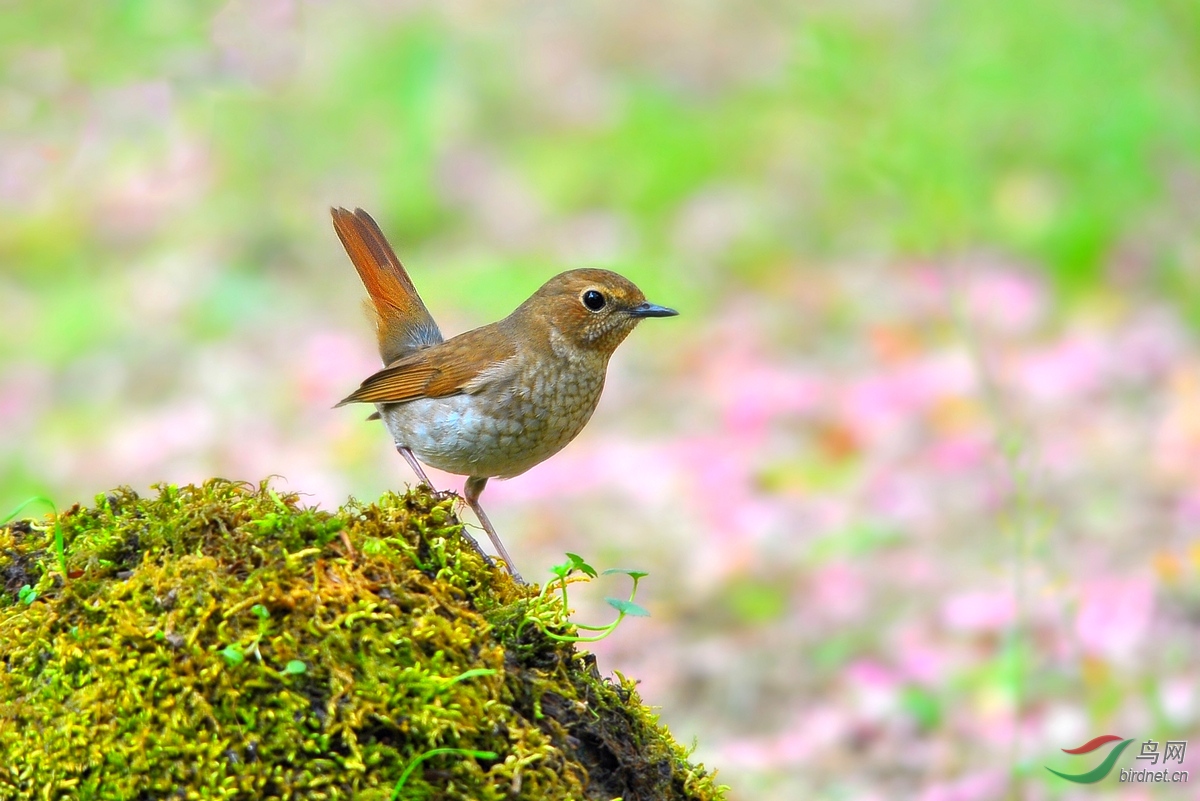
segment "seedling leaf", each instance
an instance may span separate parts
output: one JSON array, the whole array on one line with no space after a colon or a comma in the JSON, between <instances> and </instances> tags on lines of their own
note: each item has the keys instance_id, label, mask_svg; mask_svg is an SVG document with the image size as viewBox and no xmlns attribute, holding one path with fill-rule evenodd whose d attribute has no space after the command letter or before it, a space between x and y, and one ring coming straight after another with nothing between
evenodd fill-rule
<instances>
[{"instance_id":1,"label":"seedling leaf","mask_svg":"<svg viewBox=\"0 0 1200 801\"><path fill-rule=\"evenodd\" d=\"M606 602L620 613L630 616L645 617L650 617L649 612L643 607L632 601L610 597L606 597Z\"/></svg>"},{"instance_id":2,"label":"seedling leaf","mask_svg":"<svg viewBox=\"0 0 1200 801\"><path fill-rule=\"evenodd\" d=\"M592 578L598 577L597 571L580 556L576 554L568 552L566 554L569 560L568 564L571 570L577 570Z\"/></svg>"},{"instance_id":3,"label":"seedling leaf","mask_svg":"<svg viewBox=\"0 0 1200 801\"><path fill-rule=\"evenodd\" d=\"M649 575L648 572L636 570L617 568L612 568L604 570L602 575L619 574L623 574L627 575L636 581Z\"/></svg>"}]
</instances>

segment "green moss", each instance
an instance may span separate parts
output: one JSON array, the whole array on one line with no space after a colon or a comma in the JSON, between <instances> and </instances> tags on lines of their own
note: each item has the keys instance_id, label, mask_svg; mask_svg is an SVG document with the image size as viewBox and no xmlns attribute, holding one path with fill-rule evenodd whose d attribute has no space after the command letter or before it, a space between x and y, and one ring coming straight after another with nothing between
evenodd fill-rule
<instances>
[{"instance_id":1,"label":"green moss","mask_svg":"<svg viewBox=\"0 0 1200 801\"><path fill-rule=\"evenodd\" d=\"M334 513L308 509L266 487L211 480L202 487L161 487L156 498L141 498L127 489L100 496L91 510L75 507L59 517L67 546L67 577L60 575L50 526L19 521L0 530L0 798L145 799L161 798L404 799L719 799L723 792L683 751L640 702L630 682L602 680L591 657L523 622L560 598L536 599L536 588L516 585L463 542L451 499L416 491L368 505L353 502ZM460 752L431 754L396 791L403 769L434 748L495 753L494 759Z\"/></svg>"}]
</instances>

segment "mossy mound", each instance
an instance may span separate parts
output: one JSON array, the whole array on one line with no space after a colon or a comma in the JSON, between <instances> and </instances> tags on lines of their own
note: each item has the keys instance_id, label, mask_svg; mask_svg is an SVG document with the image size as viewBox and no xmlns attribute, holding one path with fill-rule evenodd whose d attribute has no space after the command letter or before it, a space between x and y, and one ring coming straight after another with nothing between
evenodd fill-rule
<instances>
[{"instance_id":1,"label":"mossy mound","mask_svg":"<svg viewBox=\"0 0 1200 801\"><path fill-rule=\"evenodd\" d=\"M175 798L332 799L718 799L723 792L659 726L628 682L602 680L591 659L529 619L562 600L515 584L465 544L450 499L420 491L386 496L376 505L351 503L334 513L300 508L294 495L214 479L201 487L161 487L157 498L141 498L127 489L98 497L94 509L73 508L58 518L65 545L65 575L55 544L54 525L24 521L0 527L0 798L144 799Z\"/></svg>"}]
</instances>

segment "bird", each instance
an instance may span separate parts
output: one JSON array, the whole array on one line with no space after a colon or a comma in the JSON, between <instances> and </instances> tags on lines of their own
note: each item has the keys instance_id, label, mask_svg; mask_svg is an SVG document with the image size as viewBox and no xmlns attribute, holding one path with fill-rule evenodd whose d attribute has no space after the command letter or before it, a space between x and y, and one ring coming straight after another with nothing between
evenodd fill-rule
<instances>
[{"instance_id":1,"label":"bird","mask_svg":"<svg viewBox=\"0 0 1200 801\"><path fill-rule=\"evenodd\" d=\"M366 289L368 313L373 317L383 367L337 404L372 403L376 411L367 419L382 419L397 448L422 483L433 489L421 463L465 477L464 496L514 580L523 580L478 499L490 478L516 477L558 452L581 432L599 402L610 357L624 339L643 319L678 315L676 310L648 302L637 285L615 272L593 268L570 269L549 279L507 317L445 340L398 257L374 219L362 209L331 208L334 228ZM483 555L477 543L464 531L464 537Z\"/></svg>"}]
</instances>

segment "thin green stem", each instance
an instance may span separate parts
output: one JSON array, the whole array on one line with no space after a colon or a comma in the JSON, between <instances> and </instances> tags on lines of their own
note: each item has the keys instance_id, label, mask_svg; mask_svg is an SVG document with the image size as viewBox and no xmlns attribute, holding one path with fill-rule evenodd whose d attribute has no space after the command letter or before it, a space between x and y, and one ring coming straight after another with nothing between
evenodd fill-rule
<instances>
[{"instance_id":1,"label":"thin green stem","mask_svg":"<svg viewBox=\"0 0 1200 801\"><path fill-rule=\"evenodd\" d=\"M67 574L64 536L56 506L53 501L44 496L33 496L18 505L10 514L0 521L0 525L6 524L13 520L27 507L36 503L40 503L50 508L54 521L54 538L55 550L60 570L64 580L68 578Z\"/></svg>"},{"instance_id":2,"label":"thin green stem","mask_svg":"<svg viewBox=\"0 0 1200 801\"><path fill-rule=\"evenodd\" d=\"M499 756L494 752L455 748L436 748L418 755L406 767L399 778L390 797L390 801L396 801L401 790L416 767L422 762L432 757L444 754L455 754L472 757L478 759L495 759Z\"/></svg>"},{"instance_id":3,"label":"thin green stem","mask_svg":"<svg viewBox=\"0 0 1200 801\"><path fill-rule=\"evenodd\" d=\"M586 643L599 641L605 638L611 634L625 617L625 613L619 613L617 619L607 626L601 627L591 627L574 624L576 628L582 628L593 631L603 632L605 633L590 637L582 637L571 635L558 635L546 630L545 633L548 637L557 641L570 642L581 642Z\"/></svg>"},{"instance_id":4,"label":"thin green stem","mask_svg":"<svg viewBox=\"0 0 1200 801\"><path fill-rule=\"evenodd\" d=\"M442 685L442 690L461 681L480 676L488 676L497 674L496 669L484 668L472 668L458 675L445 680Z\"/></svg>"}]
</instances>

